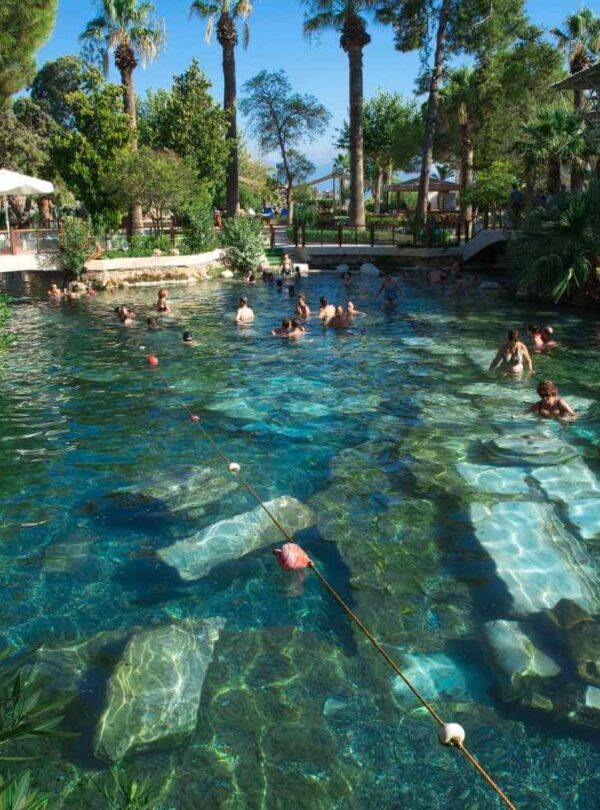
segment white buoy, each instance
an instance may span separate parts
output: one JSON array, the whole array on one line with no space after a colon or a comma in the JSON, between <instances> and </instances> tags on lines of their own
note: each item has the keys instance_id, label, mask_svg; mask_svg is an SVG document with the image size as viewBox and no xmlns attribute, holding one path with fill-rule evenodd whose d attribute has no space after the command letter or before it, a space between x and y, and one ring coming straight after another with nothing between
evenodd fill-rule
<instances>
[{"instance_id":1,"label":"white buoy","mask_svg":"<svg viewBox=\"0 0 600 810\"><path fill-rule=\"evenodd\" d=\"M341 274L342 274L351 270L348 264L343 263L338 265L337 266L336 270Z\"/></svg>"},{"instance_id":2,"label":"white buoy","mask_svg":"<svg viewBox=\"0 0 600 810\"><path fill-rule=\"evenodd\" d=\"M241 469L241 465L235 462L231 462L229 465L229 471L235 474L239 473Z\"/></svg>"},{"instance_id":3,"label":"white buoy","mask_svg":"<svg viewBox=\"0 0 600 810\"><path fill-rule=\"evenodd\" d=\"M457 723L446 723L441 728L438 735L439 742L443 745L447 746L455 744L460 744L464 743L465 737L465 732L463 727Z\"/></svg>"},{"instance_id":4,"label":"white buoy","mask_svg":"<svg viewBox=\"0 0 600 810\"><path fill-rule=\"evenodd\" d=\"M234 277L234 273L230 270L225 270L221 272L221 277L227 279L232 278Z\"/></svg>"},{"instance_id":5,"label":"white buoy","mask_svg":"<svg viewBox=\"0 0 600 810\"><path fill-rule=\"evenodd\" d=\"M372 263L363 263L360 268L360 273L366 275L377 276L381 275L378 267Z\"/></svg>"}]
</instances>

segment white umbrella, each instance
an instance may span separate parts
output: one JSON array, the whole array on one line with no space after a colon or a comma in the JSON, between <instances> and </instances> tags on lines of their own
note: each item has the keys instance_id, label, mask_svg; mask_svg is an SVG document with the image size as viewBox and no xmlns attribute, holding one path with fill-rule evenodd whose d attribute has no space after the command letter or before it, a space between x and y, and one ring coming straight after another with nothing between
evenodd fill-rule
<instances>
[{"instance_id":1,"label":"white umbrella","mask_svg":"<svg viewBox=\"0 0 600 810\"><path fill-rule=\"evenodd\" d=\"M10 230L8 204L8 195L26 195L49 194L54 193L54 187L51 182L43 180L6 169L0 169L0 196L4 196L4 202L6 222L9 244L10 246Z\"/></svg>"}]
</instances>

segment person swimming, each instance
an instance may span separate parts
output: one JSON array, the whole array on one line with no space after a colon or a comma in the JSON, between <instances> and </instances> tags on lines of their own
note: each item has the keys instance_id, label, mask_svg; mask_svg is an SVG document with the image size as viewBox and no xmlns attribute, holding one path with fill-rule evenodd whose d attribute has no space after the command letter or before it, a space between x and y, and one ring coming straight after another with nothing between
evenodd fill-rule
<instances>
[{"instance_id":1,"label":"person swimming","mask_svg":"<svg viewBox=\"0 0 600 810\"><path fill-rule=\"evenodd\" d=\"M152 317L148 317L146 321L148 330L151 331L158 331L160 328L156 319L156 318Z\"/></svg>"},{"instance_id":2,"label":"person swimming","mask_svg":"<svg viewBox=\"0 0 600 810\"><path fill-rule=\"evenodd\" d=\"M552 338L554 331L552 326L547 325L541 328L541 335L545 349L557 347L560 344Z\"/></svg>"},{"instance_id":3,"label":"person swimming","mask_svg":"<svg viewBox=\"0 0 600 810\"><path fill-rule=\"evenodd\" d=\"M271 336L282 337L286 337L290 331L292 327L292 320L289 318L284 318L281 323L281 326L276 328L271 331Z\"/></svg>"},{"instance_id":4,"label":"person swimming","mask_svg":"<svg viewBox=\"0 0 600 810\"><path fill-rule=\"evenodd\" d=\"M254 312L248 305L248 301L246 297L241 297L239 300L239 307L237 311L235 320L238 325L248 325L254 322Z\"/></svg>"},{"instance_id":5,"label":"person swimming","mask_svg":"<svg viewBox=\"0 0 600 810\"><path fill-rule=\"evenodd\" d=\"M508 340L500 347L488 370L492 370L498 366L503 370L512 374L518 374L523 372L525 364L531 374L533 370L532 361L527 348L520 340L520 334L518 329L509 330L508 336Z\"/></svg>"},{"instance_id":6,"label":"person swimming","mask_svg":"<svg viewBox=\"0 0 600 810\"><path fill-rule=\"evenodd\" d=\"M283 253L280 265L280 275L283 277L291 275L293 270L293 264L291 259L288 253Z\"/></svg>"},{"instance_id":7,"label":"person swimming","mask_svg":"<svg viewBox=\"0 0 600 810\"><path fill-rule=\"evenodd\" d=\"M435 268L426 273L426 281L430 284L438 286L444 284L446 280L446 274L443 269L439 268Z\"/></svg>"},{"instance_id":8,"label":"person swimming","mask_svg":"<svg viewBox=\"0 0 600 810\"><path fill-rule=\"evenodd\" d=\"M324 297L320 297L320 305L318 315L319 320L323 321L324 325L327 325L327 322L335 315L336 309L332 304L329 304L328 299Z\"/></svg>"},{"instance_id":9,"label":"person swimming","mask_svg":"<svg viewBox=\"0 0 600 810\"><path fill-rule=\"evenodd\" d=\"M347 304L347 311L349 315L353 318L358 315L362 316L366 316L366 313L363 312L356 309L352 301L349 300Z\"/></svg>"},{"instance_id":10,"label":"person swimming","mask_svg":"<svg viewBox=\"0 0 600 810\"><path fill-rule=\"evenodd\" d=\"M169 312L170 308L168 300L168 290L162 287L158 292L158 298L156 308L159 313L165 313Z\"/></svg>"},{"instance_id":11,"label":"person swimming","mask_svg":"<svg viewBox=\"0 0 600 810\"><path fill-rule=\"evenodd\" d=\"M384 306L391 307L397 306L399 299L403 294L401 288L396 279L393 278L390 271L386 271L382 282L375 296L375 301L383 290L384 294Z\"/></svg>"},{"instance_id":12,"label":"person swimming","mask_svg":"<svg viewBox=\"0 0 600 810\"><path fill-rule=\"evenodd\" d=\"M126 326L132 326L135 318L135 313L126 305L122 305L115 308L114 312L121 325Z\"/></svg>"},{"instance_id":13,"label":"person swimming","mask_svg":"<svg viewBox=\"0 0 600 810\"><path fill-rule=\"evenodd\" d=\"M353 325L352 317L348 311L344 311L342 306L339 305L335 307L335 314L326 324L326 326L336 329L343 329L348 328Z\"/></svg>"},{"instance_id":14,"label":"person swimming","mask_svg":"<svg viewBox=\"0 0 600 810\"><path fill-rule=\"evenodd\" d=\"M542 330L540 326L530 324L527 328L528 333L530 334L533 346L533 351L536 353L540 353L544 351L544 342L542 338Z\"/></svg>"},{"instance_id":15,"label":"person swimming","mask_svg":"<svg viewBox=\"0 0 600 810\"><path fill-rule=\"evenodd\" d=\"M296 314L298 318L305 320L309 318L311 314L311 310L306 301L304 293L298 293L296 301Z\"/></svg>"},{"instance_id":16,"label":"person swimming","mask_svg":"<svg viewBox=\"0 0 600 810\"><path fill-rule=\"evenodd\" d=\"M348 287L351 286L352 282L352 276L350 270L345 270L342 275L342 279L344 286Z\"/></svg>"},{"instance_id":17,"label":"person swimming","mask_svg":"<svg viewBox=\"0 0 600 810\"><path fill-rule=\"evenodd\" d=\"M287 334L282 335L282 337L290 339L296 339L304 336L306 332L305 328L300 322L295 319L291 319L291 328Z\"/></svg>"},{"instance_id":18,"label":"person swimming","mask_svg":"<svg viewBox=\"0 0 600 810\"><path fill-rule=\"evenodd\" d=\"M577 414L565 400L561 399L558 395L558 390L554 383L550 380L540 381L537 387L537 392L540 397L540 401L534 404L527 409L527 413L534 413L543 418L576 418Z\"/></svg>"},{"instance_id":19,"label":"person swimming","mask_svg":"<svg viewBox=\"0 0 600 810\"><path fill-rule=\"evenodd\" d=\"M194 342L192 334L190 331L184 331L182 337L182 343L185 345L189 346L193 346L197 345L195 340Z\"/></svg>"},{"instance_id":20,"label":"person swimming","mask_svg":"<svg viewBox=\"0 0 600 810\"><path fill-rule=\"evenodd\" d=\"M254 273L251 269L245 276L245 282L249 284L255 284L256 282L256 278Z\"/></svg>"},{"instance_id":21,"label":"person swimming","mask_svg":"<svg viewBox=\"0 0 600 810\"><path fill-rule=\"evenodd\" d=\"M60 289L55 282L52 282L49 287L47 291L48 296L51 300L55 300L57 301L63 299L63 293Z\"/></svg>"}]
</instances>

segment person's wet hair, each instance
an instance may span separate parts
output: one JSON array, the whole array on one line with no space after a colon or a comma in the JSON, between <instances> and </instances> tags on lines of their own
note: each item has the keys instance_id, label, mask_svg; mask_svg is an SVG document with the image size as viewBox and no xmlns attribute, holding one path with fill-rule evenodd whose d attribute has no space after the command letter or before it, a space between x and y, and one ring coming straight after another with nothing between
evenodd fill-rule
<instances>
[{"instance_id":1,"label":"person's wet hair","mask_svg":"<svg viewBox=\"0 0 600 810\"><path fill-rule=\"evenodd\" d=\"M534 334L541 333L542 329L539 325L531 324L529 324L527 328L530 334Z\"/></svg>"},{"instance_id":2,"label":"person's wet hair","mask_svg":"<svg viewBox=\"0 0 600 810\"><path fill-rule=\"evenodd\" d=\"M185 331L182 336L183 342L191 342L192 340L192 333L188 331Z\"/></svg>"},{"instance_id":3,"label":"person's wet hair","mask_svg":"<svg viewBox=\"0 0 600 810\"><path fill-rule=\"evenodd\" d=\"M292 325L292 320L289 318L284 318L282 321L282 325L281 323L282 328L290 329Z\"/></svg>"},{"instance_id":4,"label":"person's wet hair","mask_svg":"<svg viewBox=\"0 0 600 810\"><path fill-rule=\"evenodd\" d=\"M290 286L288 291L290 296L291 296L295 295L295 288L292 284L292 286Z\"/></svg>"},{"instance_id":5,"label":"person's wet hair","mask_svg":"<svg viewBox=\"0 0 600 810\"><path fill-rule=\"evenodd\" d=\"M294 329L300 328L300 325L298 321L294 318L295 319L291 319L291 328Z\"/></svg>"},{"instance_id":6,"label":"person's wet hair","mask_svg":"<svg viewBox=\"0 0 600 810\"><path fill-rule=\"evenodd\" d=\"M147 320L147 325L149 326L153 326L153 327L157 325L157 323L156 319L152 317L148 317Z\"/></svg>"},{"instance_id":7,"label":"person's wet hair","mask_svg":"<svg viewBox=\"0 0 600 810\"><path fill-rule=\"evenodd\" d=\"M554 383L550 380L546 380L540 382L537 387L537 392L541 398L557 396L558 390Z\"/></svg>"},{"instance_id":8,"label":"person's wet hair","mask_svg":"<svg viewBox=\"0 0 600 810\"><path fill-rule=\"evenodd\" d=\"M245 305L248 303L248 299L245 297L241 297L239 300L240 304Z\"/></svg>"},{"instance_id":9,"label":"person's wet hair","mask_svg":"<svg viewBox=\"0 0 600 810\"><path fill-rule=\"evenodd\" d=\"M508 339L511 343L512 342L518 341L520 334L518 329L513 329L508 332Z\"/></svg>"},{"instance_id":10,"label":"person's wet hair","mask_svg":"<svg viewBox=\"0 0 600 810\"><path fill-rule=\"evenodd\" d=\"M325 307L328 306L328 299L324 297L321 297L320 299L320 303L321 307Z\"/></svg>"}]
</instances>

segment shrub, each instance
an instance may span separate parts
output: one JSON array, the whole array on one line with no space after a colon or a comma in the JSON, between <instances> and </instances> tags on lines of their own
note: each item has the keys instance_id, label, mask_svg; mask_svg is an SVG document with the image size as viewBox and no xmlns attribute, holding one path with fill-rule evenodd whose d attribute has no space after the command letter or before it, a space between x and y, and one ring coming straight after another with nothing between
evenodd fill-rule
<instances>
[{"instance_id":1,"label":"shrub","mask_svg":"<svg viewBox=\"0 0 600 810\"><path fill-rule=\"evenodd\" d=\"M83 271L85 261L95 248L96 242L91 226L86 220L74 218L64 219L59 239L59 252L61 264L64 271L78 275Z\"/></svg>"},{"instance_id":2,"label":"shrub","mask_svg":"<svg viewBox=\"0 0 600 810\"><path fill-rule=\"evenodd\" d=\"M7 333L5 328L10 318L10 309L8 303L8 297L0 292L0 350L5 349L13 340L13 336Z\"/></svg>"},{"instance_id":3,"label":"shrub","mask_svg":"<svg viewBox=\"0 0 600 810\"><path fill-rule=\"evenodd\" d=\"M224 223L223 236L226 247L225 262L232 271L244 273L256 269L265 250L265 241L260 221L255 218L245 217L235 217L228 220Z\"/></svg>"},{"instance_id":4,"label":"shrub","mask_svg":"<svg viewBox=\"0 0 600 810\"><path fill-rule=\"evenodd\" d=\"M184 235L182 246L184 252L193 254L200 253L212 250L216 246L216 241L214 229L213 213L210 207L206 205L196 205L186 210L183 227Z\"/></svg>"}]
</instances>

